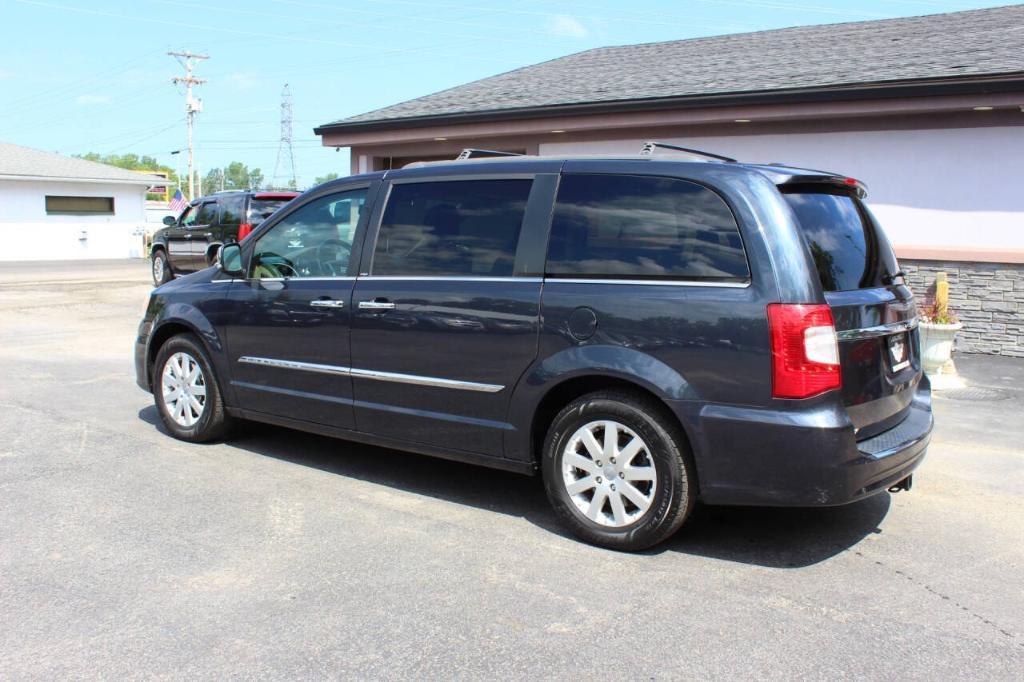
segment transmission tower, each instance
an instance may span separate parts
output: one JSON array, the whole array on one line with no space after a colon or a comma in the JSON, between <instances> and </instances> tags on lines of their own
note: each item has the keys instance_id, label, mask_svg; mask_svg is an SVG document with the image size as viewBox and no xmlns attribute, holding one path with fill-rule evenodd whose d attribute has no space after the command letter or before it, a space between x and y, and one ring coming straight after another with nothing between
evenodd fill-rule
<instances>
[{"instance_id":1,"label":"transmission tower","mask_svg":"<svg viewBox=\"0 0 1024 682\"><path fill-rule=\"evenodd\" d=\"M292 102L289 84L285 84L282 93L280 139L274 173L271 180L272 186L280 188L286 186L281 180L287 181L287 187L291 189L298 189L298 179L295 164L292 136Z\"/></svg>"}]
</instances>

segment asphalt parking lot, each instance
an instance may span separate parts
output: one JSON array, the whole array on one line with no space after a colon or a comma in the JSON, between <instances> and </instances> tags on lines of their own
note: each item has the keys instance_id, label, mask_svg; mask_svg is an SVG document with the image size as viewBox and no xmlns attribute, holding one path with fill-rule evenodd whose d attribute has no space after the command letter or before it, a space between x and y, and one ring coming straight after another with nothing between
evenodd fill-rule
<instances>
[{"instance_id":1,"label":"asphalt parking lot","mask_svg":"<svg viewBox=\"0 0 1024 682\"><path fill-rule=\"evenodd\" d=\"M678 536L650 553L626 555L589 547L561 533L536 479L252 424L227 443L191 446L164 436L150 396L134 386L130 347L150 288L146 261L0 266L0 679L45 678L597 678L626 679L733 678L1022 679L1024 670L1024 361L966 357L957 361L971 388L936 398L936 436L911 493L878 496L848 507L814 510L700 508Z\"/></svg>"}]
</instances>

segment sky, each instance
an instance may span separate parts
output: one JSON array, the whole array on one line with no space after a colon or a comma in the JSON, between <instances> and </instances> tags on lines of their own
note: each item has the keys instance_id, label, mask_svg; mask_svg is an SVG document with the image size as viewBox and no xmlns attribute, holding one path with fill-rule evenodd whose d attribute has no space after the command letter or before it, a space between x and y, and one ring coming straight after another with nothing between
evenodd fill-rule
<instances>
[{"instance_id":1,"label":"sky","mask_svg":"<svg viewBox=\"0 0 1024 682\"><path fill-rule=\"evenodd\" d=\"M168 50L186 50L208 54L194 75L208 80L195 90L205 109L196 118L196 161L201 172L236 161L261 169L269 180L274 175L281 131L281 94L285 83L291 87L293 112L293 144L300 187L327 173L349 174L349 153L322 147L313 132L315 126L528 65L596 47L671 40L805 25L901 17L1012 4L1007 2L914 0L601 0L173 0L0 0L0 140L71 155L89 152L149 155L171 167L183 167L185 154L170 154L186 147L184 90L170 81L184 71Z\"/></svg>"}]
</instances>

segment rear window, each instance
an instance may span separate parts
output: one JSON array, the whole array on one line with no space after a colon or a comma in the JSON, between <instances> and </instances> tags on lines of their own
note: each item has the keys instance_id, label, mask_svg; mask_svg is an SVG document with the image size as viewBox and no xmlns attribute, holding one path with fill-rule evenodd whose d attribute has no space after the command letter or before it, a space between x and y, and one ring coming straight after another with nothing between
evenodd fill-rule
<instances>
[{"instance_id":1,"label":"rear window","mask_svg":"<svg viewBox=\"0 0 1024 682\"><path fill-rule=\"evenodd\" d=\"M900 270L893 252L883 232L867 208L857 199L844 193L793 192L783 194L797 216L801 230L810 250L823 287L827 291L839 291L889 286Z\"/></svg>"},{"instance_id":2,"label":"rear window","mask_svg":"<svg viewBox=\"0 0 1024 682\"><path fill-rule=\"evenodd\" d=\"M746 280L749 272L736 220L724 200L708 188L684 180L647 176L579 174L562 176L552 223L546 271L549 276L589 278L665 278L707 280Z\"/></svg>"},{"instance_id":3,"label":"rear window","mask_svg":"<svg viewBox=\"0 0 1024 682\"><path fill-rule=\"evenodd\" d=\"M253 198L250 203L249 216L250 222L257 224L263 221L280 208L289 202L291 199L259 199Z\"/></svg>"}]
</instances>

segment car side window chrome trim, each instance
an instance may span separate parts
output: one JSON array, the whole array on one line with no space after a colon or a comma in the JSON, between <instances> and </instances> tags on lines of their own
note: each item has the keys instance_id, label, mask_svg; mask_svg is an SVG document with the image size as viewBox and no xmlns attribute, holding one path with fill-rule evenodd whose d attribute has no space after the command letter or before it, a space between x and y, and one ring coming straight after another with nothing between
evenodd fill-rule
<instances>
[{"instance_id":1,"label":"car side window chrome trim","mask_svg":"<svg viewBox=\"0 0 1024 682\"><path fill-rule=\"evenodd\" d=\"M916 328L919 323L919 317L915 317L907 320L869 327L838 331L836 336L840 340L857 340L885 336L897 333L910 331Z\"/></svg>"},{"instance_id":2,"label":"car side window chrome trim","mask_svg":"<svg viewBox=\"0 0 1024 682\"><path fill-rule=\"evenodd\" d=\"M390 275L386 276L368 275L360 275L359 280L394 281L483 281L506 282L529 282L538 283L543 280L538 277L518 277L514 276L508 277L482 276L412 276Z\"/></svg>"},{"instance_id":3,"label":"car side window chrome trim","mask_svg":"<svg viewBox=\"0 0 1024 682\"><path fill-rule=\"evenodd\" d=\"M243 280L234 280L237 281L256 282L279 281L353 281L358 278L354 276L316 277L296 277L248 277Z\"/></svg>"},{"instance_id":4,"label":"car side window chrome trim","mask_svg":"<svg viewBox=\"0 0 1024 682\"><path fill-rule=\"evenodd\" d=\"M241 356L237 362L246 364L343 376L349 376L375 380L489 393L499 392L505 388L503 385L481 383L424 376L360 369L331 365L249 356Z\"/></svg>"},{"instance_id":5,"label":"car side window chrome trim","mask_svg":"<svg viewBox=\"0 0 1024 682\"><path fill-rule=\"evenodd\" d=\"M584 284L606 284L673 286L722 288L747 288L751 286L751 281L736 282L730 281L711 281L656 279L617 279L587 278L574 278L552 277L548 276L544 280L545 284L561 283Z\"/></svg>"}]
</instances>

